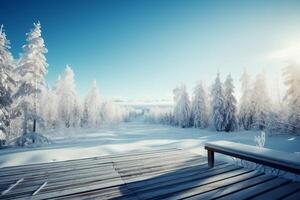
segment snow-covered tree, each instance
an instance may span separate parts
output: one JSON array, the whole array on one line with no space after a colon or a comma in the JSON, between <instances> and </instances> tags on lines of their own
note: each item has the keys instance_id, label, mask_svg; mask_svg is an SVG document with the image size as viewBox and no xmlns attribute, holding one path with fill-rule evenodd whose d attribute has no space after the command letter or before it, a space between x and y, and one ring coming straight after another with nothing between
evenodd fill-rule
<instances>
[{"instance_id":1,"label":"snow-covered tree","mask_svg":"<svg viewBox=\"0 0 300 200\"><path fill-rule=\"evenodd\" d=\"M173 120L172 108L168 107L160 106L156 106L143 111L144 112L143 117L144 115L144 121L148 123L156 123L168 125L174 125Z\"/></svg>"},{"instance_id":2,"label":"snow-covered tree","mask_svg":"<svg viewBox=\"0 0 300 200\"><path fill-rule=\"evenodd\" d=\"M207 100L206 93L203 86L202 82L201 82L197 84L194 90L194 95L192 103L192 108L191 113L193 121L193 126L197 128L206 128L208 125L208 117Z\"/></svg>"},{"instance_id":3,"label":"snow-covered tree","mask_svg":"<svg viewBox=\"0 0 300 200\"><path fill-rule=\"evenodd\" d=\"M189 98L185 85L182 85L182 86L178 88L178 87L173 90L174 96L175 105L174 110L174 116L175 124L183 128L188 127L189 127L191 123L191 119L190 102Z\"/></svg>"},{"instance_id":4,"label":"snow-covered tree","mask_svg":"<svg viewBox=\"0 0 300 200\"><path fill-rule=\"evenodd\" d=\"M40 112L43 119L44 124L44 128L50 129L54 129L57 127L58 119L57 121L58 113L58 101L57 96L54 90L53 89L49 89L42 93L40 101L42 106L40 106Z\"/></svg>"},{"instance_id":5,"label":"snow-covered tree","mask_svg":"<svg viewBox=\"0 0 300 200\"><path fill-rule=\"evenodd\" d=\"M253 122L253 110L251 106L251 91L252 93L251 87L250 76L246 69L245 69L241 78L240 77L241 87L241 96L239 104L239 108L238 119L240 127L246 130L252 129L251 128L251 126Z\"/></svg>"},{"instance_id":6,"label":"snow-covered tree","mask_svg":"<svg viewBox=\"0 0 300 200\"><path fill-rule=\"evenodd\" d=\"M290 132L296 134L300 134L300 65L296 64L291 64L286 67L284 72L285 78L285 84L287 87L287 91L285 96L285 100L287 100L288 108L288 128Z\"/></svg>"},{"instance_id":7,"label":"snow-covered tree","mask_svg":"<svg viewBox=\"0 0 300 200\"><path fill-rule=\"evenodd\" d=\"M233 131L237 129L236 108L236 100L233 94L234 93L234 89L233 80L231 77L231 75L228 75L224 84L224 110L225 108L224 117L224 129L226 132Z\"/></svg>"},{"instance_id":8,"label":"snow-covered tree","mask_svg":"<svg viewBox=\"0 0 300 200\"><path fill-rule=\"evenodd\" d=\"M71 127L75 127L79 125L80 124L81 114L81 109L79 97L77 95L75 87L74 75L73 71L70 66L67 65L64 73L61 79L58 80L55 89L58 101L58 115L59 121L63 124L60 124L68 128Z\"/></svg>"},{"instance_id":9,"label":"snow-covered tree","mask_svg":"<svg viewBox=\"0 0 300 200\"><path fill-rule=\"evenodd\" d=\"M19 89L16 96L21 98L20 104L24 117L23 129L23 133L26 133L28 130L28 121L31 120L33 121L33 131L35 131L36 124L36 120L39 118L38 113L39 95L44 88L45 90L45 82L44 77L47 72L48 65L46 61L45 55L47 52L43 39L41 35L41 25L38 21L38 23L34 23L34 27L27 35L27 44L23 46L23 52L20 61L19 60L17 71L20 77L20 80L18 86Z\"/></svg>"},{"instance_id":10,"label":"snow-covered tree","mask_svg":"<svg viewBox=\"0 0 300 200\"><path fill-rule=\"evenodd\" d=\"M251 96L251 107L253 110L253 122L252 126L254 129L258 129L262 130L266 128L267 121L268 119L268 115L270 111L270 104L271 104L270 100L268 96L267 89L266 81L264 73L263 73L256 75L256 81L255 79L254 85Z\"/></svg>"},{"instance_id":11,"label":"snow-covered tree","mask_svg":"<svg viewBox=\"0 0 300 200\"><path fill-rule=\"evenodd\" d=\"M217 131L224 131L225 129L224 125L225 115L224 100L225 100L223 88L222 84L220 80L220 77L219 72L212 87L211 96L212 96L211 105L211 110L212 114L211 115L213 126Z\"/></svg>"},{"instance_id":12,"label":"snow-covered tree","mask_svg":"<svg viewBox=\"0 0 300 200\"><path fill-rule=\"evenodd\" d=\"M110 101L109 101L102 103L101 114L102 118L104 123L107 124L112 124L120 122L122 119L123 114L122 110L120 106Z\"/></svg>"},{"instance_id":13,"label":"snow-covered tree","mask_svg":"<svg viewBox=\"0 0 300 200\"><path fill-rule=\"evenodd\" d=\"M84 120L86 121L86 125L90 127L99 127L99 126L101 122L101 100L99 91L96 84L96 82L94 79L93 84L91 89L88 93L85 99L84 110Z\"/></svg>"},{"instance_id":14,"label":"snow-covered tree","mask_svg":"<svg viewBox=\"0 0 300 200\"><path fill-rule=\"evenodd\" d=\"M5 32L3 28L3 25L1 25L0 30L0 135L4 135L6 139L7 138L8 130L10 123L10 107L12 103L12 98L14 90L15 85L15 81L13 71L15 67L13 63L13 58L9 50L10 48L10 44L9 40L7 40Z\"/></svg>"}]
</instances>

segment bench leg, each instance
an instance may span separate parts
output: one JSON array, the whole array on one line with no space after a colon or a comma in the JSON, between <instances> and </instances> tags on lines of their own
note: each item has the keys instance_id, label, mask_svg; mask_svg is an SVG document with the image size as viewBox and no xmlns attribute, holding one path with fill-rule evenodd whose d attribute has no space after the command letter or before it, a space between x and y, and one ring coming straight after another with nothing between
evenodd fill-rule
<instances>
[{"instance_id":1,"label":"bench leg","mask_svg":"<svg viewBox=\"0 0 300 200\"><path fill-rule=\"evenodd\" d=\"M208 156L208 166L209 168L213 168L214 166L214 152L210 150L207 150Z\"/></svg>"}]
</instances>

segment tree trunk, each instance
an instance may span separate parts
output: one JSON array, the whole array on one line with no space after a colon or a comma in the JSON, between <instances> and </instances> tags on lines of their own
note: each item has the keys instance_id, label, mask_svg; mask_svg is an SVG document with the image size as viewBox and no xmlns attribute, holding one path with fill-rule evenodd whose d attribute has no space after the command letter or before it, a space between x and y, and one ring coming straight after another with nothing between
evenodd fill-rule
<instances>
[{"instance_id":1,"label":"tree trunk","mask_svg":"<svg viewBox=\"0 0 300 200\"><path fill-rule=\"evenodd\" d=\"M24 116L23 123L22 124L23 134L24 136L27 132L27 119L28 121L27 114L27 107L22 108L25 110L23 110L24 114L23 112Z\"/></svg>"},{"instance_id":2,"label":"tree trunk","mask_svg":"<svg viewBox=\"0 0 300 200\"><path fill-rule=\"evenodd\" d=\"M36 119L34 119L33 124L33 132L36 132Z\"/></svg>"}]
</instances>

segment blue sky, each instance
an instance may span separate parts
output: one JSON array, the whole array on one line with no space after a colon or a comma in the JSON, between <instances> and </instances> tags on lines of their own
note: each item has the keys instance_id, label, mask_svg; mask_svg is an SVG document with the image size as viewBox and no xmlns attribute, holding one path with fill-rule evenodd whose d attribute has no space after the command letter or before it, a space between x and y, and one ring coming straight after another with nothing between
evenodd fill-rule
<instances>
[{"instance_id":1,"label":"blue sky","mask_svg":"<svg viewBox=\"0 0 300 200\"><path fill-rule=\"evenodd\" d=\"M290 60L299 58L300 52L300 1L238 1L162 0L46 0L39 1L34 0L0 0L0 23L4 24L7 36L11 43L13 55L17 58L25 41L25 33L31 29L33 22L40 21L42 25L42 33L49 52L46 56L49 66L46 80L52 85L63 70L68 63L74 70L78 93L82 96L86 94L95 78L102 94L105 98L118 97L133 99L152 99L171 98L172 90L175 86L181 83L186 83L190 92L198 80L202 80L209 86L215 78L216 74L219 70L223 78L231 72L238 90L240 76L245 66L253 74L260 72L264 68L272 79L275 73Z\"/></svg>"}]
</instances>

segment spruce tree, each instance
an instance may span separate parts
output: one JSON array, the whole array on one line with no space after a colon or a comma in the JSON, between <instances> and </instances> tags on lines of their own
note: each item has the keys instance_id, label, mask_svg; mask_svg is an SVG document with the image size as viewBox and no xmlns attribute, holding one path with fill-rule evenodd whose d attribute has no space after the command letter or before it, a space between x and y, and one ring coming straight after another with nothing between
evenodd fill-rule
<instances>
[{"instance_id":1,"label":"spruce tree","mask_svg":"<svg viewBox=\"0 0 300 200\"><path fill-rule=\"evenodd\" d=\"M267 120L268 120L268 116L270 112L270 100L268 96L267 87L266 83L265 76L263 73L256 75L256 78L252 92L251 99L251 108L253 111L253 121L252 128L256 129L257 130L262 130L266 128Z\"/></svg>"},{"instance_id":2,"label":"spruce tree","mask_svg":"<svg viewBox=\"0 0 300 200\"><path fill-rule=\"evenodd\" d=\"M192 103L192 109L191 113L192 113L193 126L197 128L206 128L208 125L208 119L207 100L206 93L203 86L202 82L201 82L195 87L194 91L194 95Z\"/></svg>"},{"instance_id":3,"label":"spruce tree","mask_svg":"<svg viewBox=\"0 0 300 200\"><path fill-rule=\"evenodd\" d=\"M253 123L253 110L251 106L251 94L250 77L246 69L240 79L241 85L241 96L239 106L238 120L239 124L240 127L245 130L250 130Z\"/></svg>"},{"instance_id":4,"label":"spruce tree","mask_svg":"<svg viewBox=\"0 0 300 200\"><path fill-rule=\"evenodd\" d=\"M174 116L175 124L183 128L188 127L189 127L191 123L191 119L190 102L189 98L185 85L183 85L179 88L174 89L174 97L175 103L174 112Z\"/></svg>"},{"instance_id":5,"label":"spruce tree","mask_svg":"<svg viewBox=\"0 0 300 200\"><path fill-rule=\"evenodd\" d=\"M34 27L27 35L27 44L23 46L23 52L20 61L19 60L17 71L20 77L20 79L18 87L19 89L16 96L21 98L20 106L22 107L24 117L23 126L23 133L25 134L28 130L28 121L31 120L33 121L33 132L37 131L36 130L36 120L39 118L38 113L39 96L42 91L45 90L45 82L44 77L47 72L48 65L46 61L45 55L47 52L43 39L41 35L41 25L38 21L38 23L34 23Z\"/></svg>"},{"instance_id":6,"label":"spruce tree","mask_svg":"<svg viewBox=\"0 0 300 200\"><path fill-rule=\"evenodd\" d=\"M101 122L101 100L99 91L97 87L96 81L94 79L93 84L91 89L88 93L85 99L84 111L86 120L87 126L92 127L99 127L99 126Z\"/></svg>"},{"instance_id":7,"label":"spruce tree","mask_svg":"<svg viewBox=\"0 0 300 200\"><path fill-rule=\"evenodd\" d=\"M8 131L10 123L10 107L12 103L13 98L13 94L16 83L16 80L15 80L13 71L15 67L13 63L13 58L9 50L10 48L10 43L6 36L5 32L3 28L3 25L1 25L0 30L0 135L2 135L3 134L6 139L8 135Z\"/></svg>"},{"instance_id":8,"label":"spruce tree","mask_svg":"<svg viewBox=\"0 0 300 200\"><path fill-rule=\"evenodd\" d=\"M294 134L300 134L300 66L296 64L290 64L285 68L284 72L285 80L285 84L287 87L287 91L284 99L287 101L288 109L288 123L287 128L289 129L288 131Z\"/></svg>"},{"instance_id":9,"label":"spruce tree","mask_svg":"<svg viewBox=\"0 0 300 200\"><path fill-rule=\"evenodd\" d=\"M237 129L236 108L236 100L233 94L234 90L233 80L231 77L231 75L228 75L224 84L224 106L225 110L224 115L225 113L224 125L224 129L226 132L233 131Z\"/></svg>"},{"instance_id":10,"label":"spruce tree","mask_svg":"<svg viewBox=\"0 0 300 200\"><path fill-rule=\"evenodd\" d=\"M224 131L225 129L224 122L225 118L224 99L225 99L224 94L223 87L221 82L219 72L212 87L212 93L211 91L212 99L211 104L212 114L211 114L213 126L214 127L216 131Z\"/></svg>"},{"instance_id":11,"label":"spruce tree","mask_svg":"<svg viewBox=\"0 0 300 200\"><path fill-rule=\"evenodd\" d=\"M72 127L76 127L80 125L81 113L81 108L79 98L77 95L75 86L74 73L70 66L68 65L67 65L63 75L58 81L56 85L55 92L56 93L59 104L58 105L58 117L63 126L67 128Z\"/></svg>"}]
</instances>

